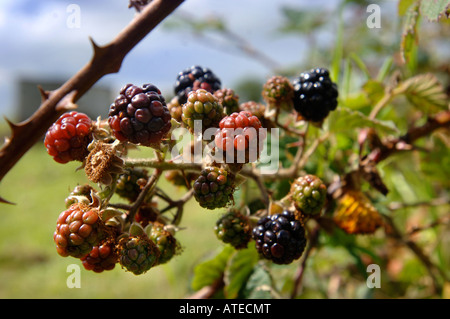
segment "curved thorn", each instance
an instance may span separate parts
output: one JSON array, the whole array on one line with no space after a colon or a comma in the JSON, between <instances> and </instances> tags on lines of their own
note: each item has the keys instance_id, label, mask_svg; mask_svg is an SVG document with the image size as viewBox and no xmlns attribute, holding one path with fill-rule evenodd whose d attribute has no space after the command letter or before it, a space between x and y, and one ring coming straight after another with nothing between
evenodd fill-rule
<instances>
[{"instance_id":1,"label":"curved thorn","mask_svg":"<svg viewBox=\"0 0 450 319\"><path fill-rule=\"evenodd\" d=\"M0 203L8 204L12 205L16 205L16 204L6 200L4 198L0 197Z\"/></svg>"},{"instance_id":2,"label":"curved thorn","mask_svg":"<svg viewBox=\"0 0 450 319\"><path fill-rule=\"evenodd\" d=\"M47 100L49 97L50 93L49 91L45 91L40 85L38 85L38 89L40 93L41 97L41 101L43 102Z\"/></svg>"}]
</instances>

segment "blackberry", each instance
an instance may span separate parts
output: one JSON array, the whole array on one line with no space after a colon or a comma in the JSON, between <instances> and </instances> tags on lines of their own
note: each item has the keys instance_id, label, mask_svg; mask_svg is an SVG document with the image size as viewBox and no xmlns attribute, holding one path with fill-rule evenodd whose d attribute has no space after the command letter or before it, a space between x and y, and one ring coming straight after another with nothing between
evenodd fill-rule
<instances>
[{"instance_id":1,"label":"blackberry","mask_svg":"<svg viewBox=\"0 0 450 319\"><path fill-rule=\"evenodd\" d=\"M230 209L223 215L218 219L214 228L214 231L218 239L225 243L229 243L236 249L246 248L251 238L251 230L248 218L235 209Z\"/></svg>"},{"instance_id":2,"label":"blackberry","mask_svg":"<svg viewBox=\"0 0 450 319\"><path fill-rule=\"evenodd\" d=\"M224 112L226 115L230 115L235 112L239 112L239 97L235 92L234 90L226 88L223 88L218 90L214 92L214 95L220 104L223 106Z\"/></svg>"},{"instance_id":3,"label":"blackberry","mask_svg":"<svg viewBox=\"0 0 450 319\"><path fill-rule=\"evenodd\" d=\"M81 203L76 203L71 205L68 209L62 212L57 219L57 226L53 236L58 254L64 257L70 256L78 258L81 258L88 254L92 249L97 244L107 236L106 228L100 218L98 212L98 210Z\"/></svg>"},{"instance_id":4,"label":"blackberry","mask_svg":"<svg viewBox=\"0 0 450 319\"><path fill-rule=\"evenodd\" d=\"M261 140L265 139L266 133L264 129L260 130L262 127L261 123L257 117L250 112L246 111L240 111L225 117L219 122L219 128L215 134L215 144L219 153L220 153L227 164L247 163L256 161L259 157L262 147Z\"/></svg>"},{"instance_id":5,"label":"blackberry","mask_svg":"<svg viewBox=\"0 0 450 319\"><path fill-rule=\"evenodd\" d=\"M115 246L114 242L105 242L93 247L89 254L82 258L81 259L83 267L87 270L91 270L97 273L114 269L118 261L118 256L115 250Z\"/></svg>"},{"instance_id":6,"label":"blackberry","mask_svg":"<svg viewBox=\"0 0 450 319\"><path fill-rule=\"evenodd\" d=\"M196 179L193 185L194 192L194 196L200 206L209 209L214 209L224 207L231 201L234 190L234 175L221 168L212 166L210 167L206 167L200 172L200 176Z\"/></svg>"},{"instance_id":7,"label":"blackberry","mask_svg":"<svg viewBox=\"0 0 450 319\"><path fill-rule=\"evenodd\" d=\"M294 95L294 88L289 79L283 76L273 76L267 80L263 87L262 94L263 98L267 103L271 107L278 109L282 109L290 111L292 108L292 99Z\"/></svg>"},{"instance_id":8,"label":"blackberry","mask_svg":"<svg viewBox=\"0 0 450 319\"><path fill-rule=\"evenodd\" d=\"M283 211L285 212L264 217L260 219L252 231L252 236L255 241L256 248L262 257L270 260L277 264L288 264L301 257L307 242L305 235L305 230L300 221L296 220L294 214L288 211Z\"/></svg>"},{"instance_id":9,"label":"blackberry","mask_svg":"<svg viewBox=\"0 0 450 319\"><path fill-rule=\"evenodd\" d=\"M173 97L167 104L171 117L175 120L180 123L182 123L182 106L179 102L177 97Z\"/></svg>"},{"instance_id":10,"label":"blackberry","mask_svg":"<svg viewBox=\"0 0 450 319\"><path fill-rule=\"evenodd\" d=\"M221 88L221 82L219 78L208 68L204 68L197 65L191 67L184 70L178 74L174 88L174 94L178 97L180 105L186 103L188 96L189 92L194 91L198 89L203 89L207 91L212 93Z\"/></svg>"},{"instance_id":11,"label":"blackberry","mask_svg":"<svg viewBox=\"0 0 450 319\"><path fill-rule=\"evenodd\" d=\"M183 104L182 111L182 121L189 129L191 133L194 133L195 127L195 121L197 120L201 121L201 132L204 133L206 129L214 127L216 128L221 120L224 116L223 107L211 93L203 89L197 89L199 90L189 92L187 102Z\"/></svg>"},{"instance_id":12,"label":"blackberry","mask_svg":"<svg viewBox=\"0 0 450 319\"><path fill-rule=\"evenodd\" d=\"M257 101L246 101L248 102L241 103L239 107L239 111L247 111L251 113L257 117L260 121L263 128L269 129L275 127L275 125L270 119L265 117L266 107L264 104L256 102Z\"/></svg>"},{"instance_id":13,"label":"blackberry","mask_svg":"<svg viewBox=\"0 0 450 319\"><path fill-rule=\"evenodd\" d=\"M291 197L296 208L302 215L310 216L319 214L321 211L326 199L327 192L327 188L320 178L314 175L309 174L304 176L298 177L292 184L290 189Z\"/></svg>"},{"instance_id":14,"label":"blackberry","mask_svg":"<svg viewBox=\"0 0 450 319\"><path fill-rule=\"evenodd\" d=\"M323 68L316 68L306 72L301 73L293 82L294 92L293 104L295 109L304 120L314 122L321 122L328 116L329 112L335 110L338 103L337 99L338 95L337 85L331 81L328 70Z\"/></svg>"},{"instance_id":15,"label":"blackberry","mask_svg":"<svg viewBox=\"0 0 450 319\"><path fill-rule=\"evenodd\" d=\"M131 202L134 202L140 194L142 186L145 185L148 178L148 174L147 170L139 168L126 168L123 174L120 174L117 180L116 187L116 194L125 199Z\"/></svg>"},{"instance_id":16,"label":"blackberry","mask_svg":"<svg viewBox=\"0 0 450 319\"><path fill-rule=\"evenodd\" d=\"M118 247L119 261L122 267L136 275L139 275L144 273L157 264L160 253L155 243L143 234L142 236L131 236L122 238L119 240Z\"/></svg>"},{"instance_id":17,"label":"blackberry","mask_svg":"<svg viewBox=\"0 0 450 319\"><path fill-rule=\"evenodd\" d=\"M146 146L152 146L159 143L162 139L169 131L171 127L171 116L166 104L165 98L161 94L160 90L155 86L151 84L145 84L141 87L132 84L128 84L120 90L120 94L110 106L108 122L116 138L121 141L127 141L134 144L138 144Z\"/></svg>"},{"instance_id":18,"label":"blackberry","mask_svg":"<svg viewBox=\"0 0 450 319\"><path fill-rule=\"evenodd\" d=\"M160 252L160 255L158 260L158 264L162 264L166 263L174 257L178 252L180 247L178 242L171 232L165 229L165 227L162 223L156 222L151 223L151 229L149 233L149 237L156 245Z\"/></svg>"},{"instance_id":19,"label":"blackberry","mask_svg":"<svg viewBox=\"0 0 450 319\"><path fill-rule=\"evenodd\" d=\"M64 114L49 128L45 135L44 144L47 150L48 154L52 156L55 161L63 164L72 161L83 161L89 152L87 148L92 139L92 121L86 114L73 111Z\"/></svg>"}]
</instances>

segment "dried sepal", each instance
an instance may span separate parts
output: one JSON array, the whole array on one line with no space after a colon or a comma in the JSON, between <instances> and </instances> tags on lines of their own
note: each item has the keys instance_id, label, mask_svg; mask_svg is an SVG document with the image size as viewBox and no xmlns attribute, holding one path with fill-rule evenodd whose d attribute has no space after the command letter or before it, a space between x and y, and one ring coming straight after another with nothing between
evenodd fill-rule
<instances>
[{"instance_id":1,"label":"dried sepal","mask_svg":"<svg viewBox=\"0 0 450 319\"><path fill-rule=\"evenodd\" d=\"M98 141L90 152L86 159L85 167L85 172L87 176L92 182L96 183L100 183L106 185L110 185L113 181L112 174L119 174L123 172L123 167L124 161L117 155L116 144L110 144Z\"/></svg>"}]
</instances>

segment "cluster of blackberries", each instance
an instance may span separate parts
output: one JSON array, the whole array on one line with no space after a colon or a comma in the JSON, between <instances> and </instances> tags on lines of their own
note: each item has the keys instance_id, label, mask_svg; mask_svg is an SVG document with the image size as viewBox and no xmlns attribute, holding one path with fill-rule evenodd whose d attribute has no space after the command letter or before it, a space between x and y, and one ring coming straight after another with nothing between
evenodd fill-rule
<instances>
[{"instance_id":1,"label":"cluster of blackberries","mask_svg":"<svg viewBox=\"0 0 450 319\"><path fill-rule=\"evenodd\" d=\"M288 264L301 257L306 245L304 217L316 217L320 214L326 198L326 187L320 179L312 175L301 176L292 183L290 191L293 206L281 213L260 218L255 225L248 216L231 207L237 174L244 164L258 160L261 149L260 143L266 136L266 132L260 129L270 127L264 104L251 101L239 105L239 98L232 89L221 88L221 80L209 69L195 65L178 74L174 88L175 100L169 107L159 89L153 84L136 85L128 84L123 87L109 109L107 124L109 131L107 139L101 132L105 127L93 121L85 114L73 111L62 115L47 132L44 142L48 152L57 162L81 161L94 174L101 168L107 172L101 177L89 180L107 185L114 182L113 191L131 204L135 202L149 179L146 170L122 167L124 162L116 155L116 146L131 144L160 148L161 143L170 131L174 119L194 133L197 120L202 124L202 133L209 128L214 128L215 132L210 140L214 142L216 153L221 153L226 164L220 165L215 162L205 165L201 171L189 180L184 175L184 181L192 185L194 197L201 207L212 210L227 207L227 212L216 222L215 231L218 238L238 249L245 248L252 239L261 256L278 264ZM97 272L113 269L117 263L134 274L142 274L154 266L167 262L177 253L178 241L159 219L160 214L146 197L130 222L137 225L141 232L128 233L122 229L124 223L109 224L111 212L104 213L92 187L79 188L66 201L67 209L60 214L53 237L59 254L65 257L70 256L81 259L85 268ZM328 116L329 112L336 109L338 93L336 84L332 82L326 69L317 68L303 73L292 82L281 76L271 77L264 86L262 94L269 108L294 109L303 120L320 123Z\"/></svg>"}]
</instances>

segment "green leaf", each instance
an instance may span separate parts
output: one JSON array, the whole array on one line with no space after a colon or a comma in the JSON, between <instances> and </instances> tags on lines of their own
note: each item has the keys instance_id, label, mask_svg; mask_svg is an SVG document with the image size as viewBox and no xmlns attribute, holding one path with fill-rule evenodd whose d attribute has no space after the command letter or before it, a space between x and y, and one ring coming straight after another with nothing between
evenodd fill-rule
<instances>
[{"instance_id":1,"label":"green leaf","mask_svg":"<svg viewBox=\"0 0 450 319\"><path fill-rule=\"evenodd\" d=\"M402 37L400 47L401 55L403 62L407 63L412 59L416 49L418 42L417 26L419 18L419 3L415 1L414 5L410 6L407 11L404 18Z\"/></svg>"},{"instance_id":2,"label":"green leaf","mask_svg":"<svg viewBox=\"0 0 450 319\"><path fill-rule=\"evenodd\" d=\"M385 92L385 88L384 84L376 80L369 80L363 85L363 89L371 103L374 105L384 96Z\"/></svg>"},{"instance_id":3,"label":"green leaf","mask_svg":"<svg viewBox=\"0 0 450 319\"><path fill-rule=\"evenodd\" d=\"M246 285L244 289L244 293L243 294L246 299L272 299L273 295L272 278L269 272L263 267L257 265L248 280Z\"/></svg>"},{"instance_id":4,"label":"green leaf","mask_svg":"<svg viewBox=\"0 0 450 319\"><path fill-rule=\"evenodd\" d=\"M428 73L429 74L423 74L410 78L405 81L400 83L393 91L394 94L404 94L413 105L425 112L435 112L447 108L448 104L448 99L445 90L436 77L432 74Z\"/></svg>"},{"instance_id":5,"label":"green leaf","mask_svg":"<svg viewBox=\"0 0 450 319\"><path fill-rule=\"evenodd\" d=\"M425 1L421 1L420 6L420 8L421 14L425 16L430 21L434 22L439 21L442 17L446 15L446 12L448 12L450 5L450 1L448 0L429 0Z\"/></svg>"},{"instance_id":6,"label":"green leaf","mask_svg":"<svg viewBox=\"0 0 450 319\"><path fill-rule=\"evenodd\" d=\"M259 258L257 251L252 245L250 248L239 250L234 253L231 257L225 271L224 277L225 287L225 295L227 298L234 299L238 297L240 291L245 285L249 277L253 271L253 269Z\"/></svg>"},{"instance_id":7,"label":"green leaf","mask_svg":"<svg viewBox=\"0 0 450 319\"><path fill-rule=\"evenodd\" d=\"M230 257L235 251L233 247L227 245L221 252L211 259L201 263L197 265L194 269L194 276L191 285L192 289L196 291L206 286L212 285L216 280L220 279L223 275L227 264Z\"/></svg>"},{"instance_id":8,"label":"green leaf","mask_svg":"<svg viewBox=\"0 0 450 319\"><path fill-rule=\"evenodd\" d=\"M381 133L388 134L398 134L399 131L393 122L389 121L382 121L374 119L371 119L362 113L358 111L353 110L343 107L341 107L336 110L330 113L330 116L328 118L328 130L332 133L341 133L347 131L352 131L358 128L374 128L380 135Z\"/></svg>"}]
</instances>

